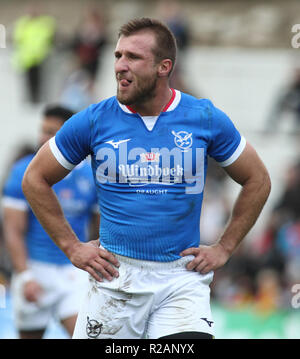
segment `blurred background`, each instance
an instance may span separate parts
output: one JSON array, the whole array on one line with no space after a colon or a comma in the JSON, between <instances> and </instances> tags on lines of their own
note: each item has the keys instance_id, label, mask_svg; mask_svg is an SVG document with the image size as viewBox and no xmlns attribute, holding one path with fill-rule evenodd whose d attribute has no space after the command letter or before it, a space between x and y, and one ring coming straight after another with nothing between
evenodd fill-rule
<instances>
[{"instance_id":1,"label":"blurred background","mask_svg":"<svg viewBox=\"0 0 300 359\"><path fill-rule=\"evenodd\" d=\"M300 23L300 3L296 0L263 0L165 1L117 0L113 1L55 0L50 1L0 0L0 21L2 33L0 48L0 185L4 182L10 166L19 157L31 151L35 145L43 107L49 103L61 103L77 111L114 94L116 89L113 68L113 53L119 27L132 17L149 16L164 20L176 34L179 51L178 63L172 79L172 86L201 98L208 98L228 114L240 131L256 149L268 168L272 181L272 193L256 225L224 268L217 271L212 286L212 306L217 338L300 338L300 294L300 250L300 51L297 47L297 33L292 32L293 25ZM216 241L226 222L239 186L227 180L222 169L210 161L201 221L201 243L211 244ZM0 228L0 325L0 338L16 338L17 334L13 324L10 293L11 263L4 246L3 235ZM43 16L36 33L26 33L22 21L25 16ZM46 338L65 338L65 333L54 320L46 333Z\"/></svg>"}]
</instances>

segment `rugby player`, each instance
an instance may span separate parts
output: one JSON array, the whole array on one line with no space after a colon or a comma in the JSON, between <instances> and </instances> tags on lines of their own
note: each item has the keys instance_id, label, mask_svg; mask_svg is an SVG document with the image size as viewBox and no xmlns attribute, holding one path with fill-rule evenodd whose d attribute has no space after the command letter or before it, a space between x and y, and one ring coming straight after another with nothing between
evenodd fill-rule
<instances>
[{"instance_id":1,"label":"rugby player","mask_svg":"<svg viewBox=\"0 0 300 359\"><path fill-rule=\"evenodd\" d=\"M53 316L63 324L70 336L72 336L80 303L81 293L87 281L85 273L74 267L62 251L54 244L36 218L24 196L21 185L24 172L35 154L31 154L20 159L14 165L4 187L3 208L5 238L14 269L12 280L12 295L15 324L21 339L38 339L42 338L50 320ZM70 175L57 184L53 188L67 218L77 237L81 241L88 241L88 226L98 226L99 218L96 195L90 164L85 161L78 165ZM44 112L39 135L39 147L49 140L73 114L70 110L63 107L54 105L46 108Z\"/></svg>"},{"instance_id":2,"label":"rugby player","mask_svg":"<svg viewBox=\"0 0 300 359\"><path fill-rule=\"evenodd\" d=\"M270 191L270 178L262 161L254 149L239 132L227 115L206 99L198 99L169 87L169 80L176 61L176 44L173 35L165 25L153 18L134 19L121 27L115 51L115 73L117 84L117 95L93 105L73 116L52 139L42 147L28 168L23 181L23 190L35 213L54 241L66 254L75 266L90 273L90 285L76 324L73 338L130 338L212 338L215 326L210 307L210 286L214 271L224 265L258 218ZM92 155L92 164L101 215L100 238L101 246L96 248L80 242L70 227L51 188L88 155ZM232 210L232 216L220 239L211 246L200 246L199 222L206 174L207 156L214 158L233 180L241 185L241 190Z\"/></svg>"}]
</instances>

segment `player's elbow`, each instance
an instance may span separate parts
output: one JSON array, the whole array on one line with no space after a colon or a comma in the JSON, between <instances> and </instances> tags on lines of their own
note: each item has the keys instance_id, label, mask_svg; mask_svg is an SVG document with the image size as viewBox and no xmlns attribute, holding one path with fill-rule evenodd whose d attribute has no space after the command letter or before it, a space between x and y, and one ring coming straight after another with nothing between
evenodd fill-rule
<instances>
[{"instance_id":1,"label":"player's elbow","mask_svg":"<svg viewBox=\"0 0 300 359\"><path fill-rule=\"evenodd\" d=\"M36 188L36 184L37 180L36 177L37 177L33 170L29 166L25 172L25 173L22 180L22 191L27 199L31 192L32 193L34 188Z\"/></svg>"},{"instance_id":2,"label":"player's elbow","mask_svg":"<svg viewBox=\"0 0 300 359\"><path fill-rule=\"evenodd\" d=\"M268 172L266 174L266 182L268 190L268 194L270 194L272 186L272 184L270 176Z\"/></svg>"},{"instance_id":3,"label":"player's elbow","mask_svg":"<svg viewBox=\"0 0 300 359\"><path fill-rule=\"evenodd\" d=\"M26 196L26 192L27 194L30 190L30 182L29 178L28 171L26 171L23 177L22 182L22 190L25 196Z\"/></svg>"},{"instance_id":4,"label":"player's elbow","mask_svg":"<svg viewBox=\"0 0 300 359\"><path fill-rule=\"evenodd\" d=\"M265 202L268 198L270 194L272 185L270 176L267 170L265 168L258 174L257 179L258 194L259 192L263 198L263 199Z\"/></svg>"}]
</instances>

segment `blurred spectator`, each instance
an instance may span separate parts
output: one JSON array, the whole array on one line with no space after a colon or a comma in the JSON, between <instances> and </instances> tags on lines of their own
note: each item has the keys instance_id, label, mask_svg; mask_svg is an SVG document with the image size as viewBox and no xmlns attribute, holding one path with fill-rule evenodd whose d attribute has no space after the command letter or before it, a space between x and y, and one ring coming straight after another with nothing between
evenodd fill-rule
<instances>
[{"instance_id":1,"label":"blurred spectator","mask_svg":"<svg viewBox=\"0 0 300 359\"><path fill-rule=\"evenodd\" d=\"M267 126L265 129L266 132L271 132L277 129L281 119L288 113L291 113L294 117L294 129L292 129L292 133L296 132L298 133L300 129L300 68L296 68L294 71L292 80L285 89L281 89L279 94L276 99L271 110L269 118L267 122Z\"/></svg>"},{"instance_id":2,"label":"blurred spectator","mask_svg":"<svg viewBox=\"0 0 300 359\"><path fill-rule=\"evenodd\" d=\"M178 51L177 56L176 64L171 76L170 81L170 86L183 92L187 93L192 94L191 90L187 88L187 87L183 78L183 73L182 69L185 55L189 45L190 45L190 30L187 22L184 16L184 11L179 2L170 0L166 0L159 3L158 13L164 22L166 23L173 33L176 39Z\"/></svg>"},{"instance_id":3,"label":"blurred spectator","mask_svg":"<svg viewBox=\"0 0 300 359\"><path fill-rule=\"evenodd\" d=\"M31 144L27 143L21 143L15 150L12 158L8 164L8 165L3 178L1 178L0 187L1 188L3 187L3 183L5 183L10 172L15 162L28 155L34 154L36 152L36 148Z\"/></svg>"},{"instance_id":4,"label":"blurred spectator","mask_svg":"<svg viewBox=\"0 0 300 359\"><path fill-rule=\"evenodd\" d=\"M36 3L29 9L28 13L19 18L16 22L13 34L13 41L15 49L14 59L14 63L16 67L25 73L27 87L28 91L29 99L32 103L36 103L40 101L42 74L42 68L45 61L48 57L52 49L55 35L55 21L53 17L40 13L39 9Z\"/></svg>"},{"instance_id":5,"label":"blurred spectator","mask_svg":"<svg viewBox=\"0 0 300 359\"><path fill-rule=\"evenodd\" d=\"M251 305L253 302L253 285L251 277L241 273L235 278L233 275L222 273L217 273L213 284L212 289L213 298L224 305L229 308L234 308L239 309Z\"/></svg>"},{"instance_id":6,"label":"blurred spectator","mask_svg":"<svg viewBox=\"0 0 300 359\"><path fill-rule=\"evenodd\" d=\"M260 262L254 257L246 243L242 243L237 250L234 257L231 258L228 263L225 264L221 271L216 271L215 274L214 284L212 289L215 299L229 307L236 308L252 305L255 293L255 278L260 269Z\"/></svg>"},{"instance_id":7,"label":"blurred spectator","mask_svg":"<svg viewBox=\"0 0 300 359\"><path fill-rule=\"evenodd\" d=\"M261 253L265 253L269 251L274 247L276 239L277 239L281 230L294 223L299 222L300 218L300 162L297 162L287 169L285 182L283 186L282 194L274 207L262 236L257 245L257 251Z\"/></svg>"},{"instance_id":8,"label":"blurred spectator","mask_svg":"<svg viewBox=\"0 0 300 359\"><path fill-rule=\"evenodd\" d=\"M7 285L11 275L11 265L9 259L8 261L7 249L6 251L3 235L2 221L0 221L0 285L2 284Z\"/></svg>"},{"instance_id":9,"label":"blurred spectator","mask_svg":"<svg viewBox=\"0 0 300 359\"><path fill-rule=\"evenodd\" d=\"M2 221L1 217L0 226L0 283L8 283L10 280L12 271L12 267L6 247L4 241L3 234ZM25 143L20 145L17 149L13 158L6 171L6 176L2 179L2 183L6 182L7 177L9 174L14 163L20 159L35 152L35 148L31 144ZM1 184L1 189L3 186Z\"/></svg>"},{"instance_id":10,"label":"blurred spectator","mask_svg":"<svg viewBox=\"0 0 300 359\"><path fill-rule=\"evenodd\" d=\"M286 181L282 196L279 200L275 208L275 211L280 213L282 220L296 220L300 219L300 160L294 164L287 170L287 174Z\"/></svg>"},{"instance_id":11,"label":"blurred spectator","mask_svg":"<svg viewBox=\"0 0 300 359\"><path fill-rule=\"evenodd\" d=\"M294 284L300 281L300 219L296 220L298 221L288 223L282 226L279 231L277 236L276 243L277 246L284 256L286 261L286 274L288 279L290 283Z\"/></svg>"},{"instance_id":12,"label":"blurred spectator","mask_svg":"<svg viewBox=\"0 0 300 359\"><path fill-rule=\"evenodd\" d=\"M102 15L100 12L94 9L89 10L82 23L75 35L72 41L71 47L76 58L78 65L79 69L84 70L90 76L90 80L94 83L98 72L101 59L102 52L105 45L107 41L106 38L106 33L105 26Z\"/></svg>"},{"instance_id":13,"label":"blurred spectator","mask_svg":"<svg viewBox=\"0 0 300 359\"><path fill-rule=\"evenodd\" d=\"M44 230L34 215L22 191L22 181L25 170L35 155L31 153L15 162L4 185L2 202L3 212L3 227L5 240L13 268L11 287L14 311L15 324L22 339L41 339L52 317L60 321L70 335L72 335L79 307L81 292L86 283L87 278L84 272L74 267L62 251L55 244ZM87 159L76 166L73 172L54 185L53 189L59 200L62 208L70 225L80 240L85 241L89 240L91 233L98 237L99 223L99 218L96 194L93 184L92 172L89 164ZM46 108L43 114L42 124L39 133L39 147L45 144L73 114L69 109L54 105ZM89 231L89 226L94 226L93 231Z\"/></svg>"},{"instance_id":14,"label":"blurred spectator","mask_svg":"<svg viewBox=\"0 0 300 359\"><path fill-rule=\"evenodd\" d=\"M257 276L256 280L256 284L255 309L261 314L265 315L269 315L276 311L280 308L281 304L281 285L278 274L277 272L271 269L266 268L260 271Z\"/></svg>"},{"instance_id":15,"label":"blurred spectator","mask_svg":"<svg viewBox=\"0 0 300 359\"><path fill-rule=\"evenodd\" d=\"M258 242L255 246L255 250L260 262L261 269L268 268L273 273L268 272L268 279L271 283L274 290L277 285L280 285L282 292L290 292L291 285L300 282L300 162L296 162L286 171L287 175L283 188L282 194L274 208L267 223L263 234ZM263 301L257 306L265 307L267 304L271 307L272 298L267 299L266 294L269 289L264 289L261 282L258 278L258 298ZM284 299L281 299L280 305L284 305ZM273 281L279 281L276 285ZM277 278L271 278L272 276Z\"/></svg>"},{"instance_id":16,"label":"blurred spectator","mask_svg":"<svg viewBox=\"0 0 300 359\"><path fill-rule=\"evenodd\" d=\"M267 223L265 230L258 241L244 241L238 249L234 257L220 271L216 271L211 288L212 292L212 298L231 308L251 307L263 315L268 315L281 308L290 306L289 296L291 285L299 283L300 277L300 161L294 164L288 169L282 195L279 199ZM222 172L213 162L209 162L206 190L203 206L203 215L201 223L201 240L206 241L206 244L210 244L217 240L227 219L226 204L223 198L224 184Z\"/></svg>"},{"instance_id":17,"label":"blurred spectator","mask_svg":"<svg viewBox=\"0 0 300 359\"><path fill-rule=\"evenodd\" d=\"M89 106L95 100L93 94L93 84L90 76L86 70L79 69L71 73L65 81L60 99L61 105L71 108L74 112L78 112Z\"/></svg>"}]
</instances>

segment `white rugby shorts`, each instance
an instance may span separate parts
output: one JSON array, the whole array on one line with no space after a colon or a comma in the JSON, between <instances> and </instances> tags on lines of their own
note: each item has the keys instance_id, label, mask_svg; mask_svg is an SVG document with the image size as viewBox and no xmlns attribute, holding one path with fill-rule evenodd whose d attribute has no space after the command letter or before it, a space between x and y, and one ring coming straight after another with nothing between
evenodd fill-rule
<instances>
[{"instance_id":1,"label":"white rugby shorts","mask_svg":"<svg viewBox=\"0 0 300 359\"><path fill-rule=\"evenodd\" d=\"M40 297L37 303L28 302L23 295L23 289L24 281L21 279L22 275L13 275L11 286L13 308L15 323L17 329L26 331L42 329L46 328L51 318L55 318L58 320L63 320L77 314L88 285L88 274L70 264L64 265L58 265L34 261L30 261L29 266L33 279L37 281L43 289L43 293Z\"/></svg>"},{"instance_id":2,"label":"white rugby shorts","mask_svg":"<svg viewBox=\"0 0 300 359\"><path fill-rule=\"evenodd\" d=\"M214 324L212 318L210 306L210 284L213 278L213 272L203 275L198 272L186 270L186 265L195 256L187 256L173 262L157 262L137 260L119 255L115 255L120 264L119 271L119 277L110 281L106 280L99 282L90 276L89 287L78 316L74 332L73 339L140 339L145 338L154 339L181 332L202 332L214 335Z\"/></svg>"}]
</instances>

